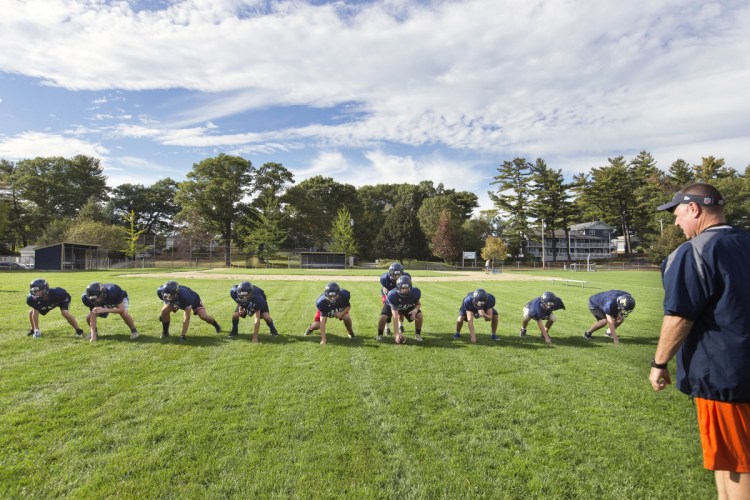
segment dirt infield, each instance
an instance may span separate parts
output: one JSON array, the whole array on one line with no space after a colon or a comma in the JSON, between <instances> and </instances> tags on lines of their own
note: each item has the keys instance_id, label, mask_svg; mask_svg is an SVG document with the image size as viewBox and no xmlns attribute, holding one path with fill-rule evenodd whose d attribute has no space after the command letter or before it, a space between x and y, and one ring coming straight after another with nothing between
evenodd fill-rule
<instances>
[{"instance_id":1,"label":"dirt infield","mask_svg":"<svg viewBox=\"0 0 750 500\"><path fill-rule=\"evenodd\" d=\"M260 280L281 281L334 281L338 282L355 281L370 281L377 280L379 276L345 275L286 275L254 274L251 270L243 274L230 274L216 273L211 270L195 271L151 274L129 274L128 277L156 277L176 280L181 278L196 279L221 279L235 281L243 280L254 281ZM414 278L421 282L479 281L549 281L553 278L530 275L502 273L494 274L485 274L481 272L466 273L462 272L447 272L442 276L418 277Z\"/></svg>"}]
</instances>

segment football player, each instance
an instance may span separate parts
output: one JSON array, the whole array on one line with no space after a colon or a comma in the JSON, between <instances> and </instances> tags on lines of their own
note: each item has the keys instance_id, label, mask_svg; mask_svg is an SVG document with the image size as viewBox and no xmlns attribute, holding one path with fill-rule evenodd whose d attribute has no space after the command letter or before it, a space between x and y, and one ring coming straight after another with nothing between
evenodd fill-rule
<instances>
[{"instance_id":1,"label":"football player","mask_svg":"<svg viewBox=\"0 0 750 500\"><path fill-rule=\"evenodd\" d=\"M75 330L75 335L78 339L83 337L83 330L79 328L77 321L69 311L69 307L71 302L71 297L65 289L61 288L49 288L48 282L43 279L35 279L30 284L30 289L26 302L31 308L29 311L29 318L31 326L30 330L26 335L38 338L42 336L39 325L39 313L43 316L53 309L59 307L62 315Z\"/></svg>"},{"instance_id":2,"label":"football player","mask_svg":"<svg viewBox=\"0 0 750 500\"><path fill-rule=\"evenodd\" d=\"M612 338L615 344L619 344L619 338L616 332L616 327L620 326L628 315L635 307L635 299L627 292L619 290L611 290L596 294L590 297L588 306L590 311L597 321L582 335L587 339L592 339L592 333L606 325L608 327L606 335Z\"/></svg>"},{"instance_id":3,"label":"football player","mask_svg":"<svg viewBox=\"0 0 750 500\"><path fill-rule=\"evenodd\" d=\"M228 337L237 337L240 318L245 318L249 315L254 316L254 325L252 341L257 343L260 326L260 319L263 318L270 330L271 335L278 336L278 332L270 315L269 308L264 290L245 281L230 288L230 296L237 304L237 305L232 317L232 329Z\"/></svg>"},{"instance_id":4,"label":"football player","mask_svg":"<svg viewBox=\"0 0 750 500\"><path fill-rule=\"evenodd\" d=\"M316 305L317 311L314 320L304 333L305 336L309 335L315 330L320 330L321 340L320 344L326 344L327 340L326 331L327 318L335 318L343 322L347 330L347 334L350 339L356 338L352 328L352 320L349 313L351 307L350 302L350 292L341 288L336 282L331 282L326 285L323 293L316 301Z\"/></svg>"},{"instance_id":5,"label":"football player","mask_svg":"<svg viewBox=\"0 0 750 500\"><path fill-rule=\"evenodd\" d=\"M389 267L388 272L382 274L380 278L381 290L381 303L383 305L378 323L378 334L376 338L379 342L383 340L383 332L386 335L391 335L389 324L391 323L392 315L391 305L387 303L387 296L390 291L396 288L396 283L399 277L404 276L410 277L409 273L405 271L403 266L399 262L394 262Z\"/></svg>"},{"instance_id":6,"label":"football player","mask_svg":"<svg viewBox=\"0 0 750 500\"><path fill-rule=\"evenodd\" d=\"M97 282L93 282L87 286L82 298L82 303L91 310L86 317L86 320L90 330L90 341L94 342L98 340L97 318L106 318L111 313L120 315L123 320L130 329L131 333L130 338L134 339L138 338L139 334L132 318L128 312L129 304L128 293L115 284L102 284Z\"/></svg>"},{"instance_id":7,"label":"football player","mask_svg":"<svg viewBox=\"0 0 750 500\"><path fill-rule=\"evenodd\" d=\"M557 319L553 311L565 308L563 301L552 292L546 290L541 296L532 300L525 305L523 311L523 315L522 326L520 330L520 337L525 337L527 332L527 327L531 319L536 321L541 332L541 335L547 344L553 344L549 335L549 330L553 324Z\"/></svg>"},{"instance_id":8,"label":"football player","mask_svg":"<svg viewBox=\"0 0 750 500\"><path fill-rule=\"evenodd\" d=\"M181 309L184 311L182 329L179 341L185 341L186 335L189 328L192 313L197 314L202 320L214 326L216 333L220 333L221 329L220 325L207 312L198 294L186 286L182 286L174 281L168 281L157 289L157 294L164 304L161 311L160 319L163 331L161 335L162 339L169 337L170 314L176 312Z\"/></svg>"},{"instance_id":9,"label":"football player","mask_svg":"<svg viewBox=\"0 0 750 500\"><path fill-rule=\"evenodd\" d=\"M491 321L491 340L498 340L496 333L499 319L498 312L494 307L496 303L495 297L483 289L479 288L474 291L469 293L463 300L459 310L454 337L456 339L460 338L460 334L464 321L467 322L469 330L471 343L476 343L476 336L474 322L474 318L482 318L486 321Z\"/></svg>"},{"instance_id":10,"label":"football player","mask_svg":"<svg viewBox=\"0 0 750 500\"><path fill-rule=\"evenodd\" d=\"M401 344L405 343L403 320L415 323L415 341L422 342L421 332L423 321L423 314L421 310L421 289L413 287L411 278L407 275L403 275L396 281L396 287L388 293L386 303L390 305L392 317L394 318L394 324L398 329L394 339L397 344Z\"/></svg>"}]
</instances>

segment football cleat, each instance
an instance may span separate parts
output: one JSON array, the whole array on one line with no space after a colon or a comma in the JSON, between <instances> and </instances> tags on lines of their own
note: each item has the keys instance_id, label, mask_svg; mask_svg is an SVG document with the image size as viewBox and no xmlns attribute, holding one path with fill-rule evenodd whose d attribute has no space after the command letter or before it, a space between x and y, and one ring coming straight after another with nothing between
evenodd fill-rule
<instances>
[{"instance_id":1,"label":"football cleat","mask_svg":"<svg viewBox=\"0 0 750 500\"><path fill-rule=\"evenodd\" d=\"M376 340L378 341L382 341L384 338L384 336L380 334L378 336L377 334Z\"/></svg>"},{"instance_id":2,"label":"football cleat","mask_svg":"<svg viewBox=\"0 0 750 500\"><path fill-rule=\"evenodd\" d=\"M355 338L355 333L353 332L347 332L347 336L351 339Z\"/></svg>"},{"instance_id":3,"label":"football cleat","mask_svg":"<svg viewBox=\"0 0 750 500\"><path fill-rule=\"evenodd\" d=\"M521 338L526 337L526 332L527 332L525 328L522 328L519 333L519 335Z\"/></svg>"},{"instance_id":4,"label":"football cleat","mask_svg":"<svg viewBox=\"0 0 750 500\"><path fill-rule=\"evenodd\" d=\"M33 334L33 338L40 338L42 335L40 331L39 330L35 330Z\"/></svg>"},{"instance_id":5,"label":"football cleat","mask_svg":"<svg viewBox=\"0 0 750 500\"><path fill-rule=\"evenodd\" d=\"M163 333L162 333L160 337L162 339L169 338L170 336L171 335L167 332Z\"/></svg>"},{"instance_id":6,"label":"football cleat","mask_svg":"<svg viewBox=\"0 0 750 500\"><path fill-rule=\"evenodd\" d=\"M180 335L179 340L180 342L184 342L186 340L186 336L184 335Z\"/></svg>"},{"instance_id":7,"label":"football cleat","mask_svg":"<svg viewBox=\"0 0 750 500\"><path fill-rule=\"evenodd\" d=\"M455 333L453 337L455 339L459 339L460 337L460 333Z\"/></svg>"},{"instance_id":8,"label":"football cleat","mask_svg":"<svg viewBox=\"0 0 750 500\"><path fill-rule=\"evenodd\" d=\"M280 333L276 330L274 330L269 333L273 336L278 336L279 334Z\"/></svg>"},{"instance_id":9,"label":"football cleat","mask_svg":"<svg viewBox=\"0 0 750 500\"><path fill-rule=\"evenodd\" d=\"M499 340L498 336L496 334L492 334L491 336L491 340L497 341L498 340Z\"/></svg>"},{"instance_id":10,"label":"football cleat","mask_svg":"<svg viewBox=\"0 0 750 500\"><path fill-rule=\"evenodd\" d=\"M583 337L588 340L592 339L592 334L587 331L586 330L583 334Z\"/></svg>"},{"instance_id":11,"label":"football cleat","mask_svg":"<svg viewBox=\"0 0 750 500\"><path fill-rule=\"evenodd\" d=\"M27 333L26 335L28 336L32 336L34 333L34 329L30 329Z\"/></svg>"},{"instance_id":12,"label":"football cleat","mask_svg":"<svg viewBox=\"0 0 750 500\"><path fill-rule=\"evenodd\" d=\"M399 325L398 330L399 328L399 333L403 335L404 333L404 329L403 325Z\"/></svg>"},{"instance_id":13,"label":"football cleat","mask_svg":"<svg viewBox=\"0 0 750 500\"><path fill-rule=\"evenodd\" d=\"M139 336L139 332L137 331L133 331L132 333L131 331L130 339L133 340L138 338Z\"/></svg>"},{"instance_id":14,"label":"football cleat","mask_svg":"<svg viewBox=\"0 0 750 500\"><path fill-rule=\"evenodd\" d=\"M230 332L228 335L229 338L233 338L238 336L238 332Z\"/></svg>"},{"instance_id":15,"label":"football cleat","mask_svg":"<svg viewBox=\"0 0 750 500\"><path fill-rule=\"evenodd\" d=\"M386 325L385 330L385 332L384 330L386 336L390 336L391 335L391 331L389 327L389 326Z\"/></svg>"},{"instance_id":16,"label":"football cleat","mask_svg":"<svg viewBox=\"0 0 750 500\"><path fill-rule=\"evenodd\" d=\"M420 334L415 334L415 340L422 343L423 339Z\"/></svg>"}]
</instances>

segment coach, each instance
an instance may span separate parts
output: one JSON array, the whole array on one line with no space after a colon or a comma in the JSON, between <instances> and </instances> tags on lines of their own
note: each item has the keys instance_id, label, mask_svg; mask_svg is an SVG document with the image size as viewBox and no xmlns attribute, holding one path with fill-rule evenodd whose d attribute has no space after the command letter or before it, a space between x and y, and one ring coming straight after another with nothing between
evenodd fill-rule
<instances>
[{"instance_id":1,"label":"coach","mask_svg":"<svg viewBox=\"0 0 750 500\"><path fill-rule=\"evenodd\" d=\"M688 240L675 250L662 264L662 276L665 293L663 323L649 378L654 391L663 390L671 381L666 364L677 352L677 389L695 398L705 468L714 471L719 498L750 498L750 234L725 224L724 199L716 188L708 184L691 184L676 194L671 202L657 207L674 213L676 225L680 226Z\"/></svg>"}]
</instances>

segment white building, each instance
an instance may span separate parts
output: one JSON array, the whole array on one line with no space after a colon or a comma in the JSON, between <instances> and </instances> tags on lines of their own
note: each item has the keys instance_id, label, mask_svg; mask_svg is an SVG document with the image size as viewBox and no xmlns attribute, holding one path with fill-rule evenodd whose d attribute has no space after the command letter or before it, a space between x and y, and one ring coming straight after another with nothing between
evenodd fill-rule
<instances>
[{"instance_id":1,"label":"white building","mask_svg":"<svg viewBox=\"0 0 750 500\"><path fill-rule=\"evenodd\" d=\"M600 221L596 221L574 225L570 229L567 236L563 230L556 230L553 237L546 231L543 239L540 230L533 231L529 236L527 249L528 253L538 259L542 261L542 238L544 242L544 262L568 261L568 248L570 248L570 257L571 261L599 260L612 258L612 236L615 230L612 226Z\"/></svg>"}]
</instances>

